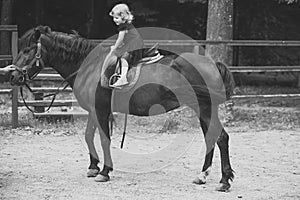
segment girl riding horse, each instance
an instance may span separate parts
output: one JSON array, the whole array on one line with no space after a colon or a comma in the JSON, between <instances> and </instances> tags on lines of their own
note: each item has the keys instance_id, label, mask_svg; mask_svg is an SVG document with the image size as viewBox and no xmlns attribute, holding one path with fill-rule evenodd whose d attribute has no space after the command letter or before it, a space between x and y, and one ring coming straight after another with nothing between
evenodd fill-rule
<instances>
[{"instance_id":1,"label":"girl riding horse","mask_svg":"<svg viewBox=\"0 0 300 200\"><path fill-rule=\"evenodd\" d=\"M136 60L140 59L142 56L143 41L140 35L133 25L132 22L134 18L126 4L118 4L114 6L109 15L113 17L113 21L115 22L118 27L118 32L119 30L117 41L116 39L115 45L111 47L112 51L119 57L121 57L121 75L119 79L111 87L119 87L128 84L127 78L126 76L129 68L128 63L129 52L133 58Z\"/></svg>"}]
</instances>

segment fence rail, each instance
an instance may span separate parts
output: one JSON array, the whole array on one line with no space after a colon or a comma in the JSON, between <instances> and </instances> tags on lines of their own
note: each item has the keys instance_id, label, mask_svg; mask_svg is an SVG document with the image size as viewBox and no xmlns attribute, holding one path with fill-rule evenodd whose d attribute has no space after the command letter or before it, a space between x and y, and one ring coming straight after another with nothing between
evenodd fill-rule
<instances>
[{"instance_id":1,"label":"fence rail","mask_svg":"<svg viewBox=\"0 0 300 200\"><path fill-rule=\"evenodd\" d=\"M296 99L300 99L300 94L274 94L260 95L262 94L256 95L252 95L249 94L245 95L233 95L232 98L233 100L250 99L262 99L279 98L287 98L292 99L290 98Z\"/></svg>"},{"instance_id":2,"label":"fence rail","mask_svg":"<svg viewBox=\"0 0 300 200\"><path fill-rule=\"evenodd\" d=\"M229 66L230 71L233 73L252 73L271 72L275 73L278 72L300 72L300 66ZM57 81L62 80L62 77L58 74L52 72L50 73L44 73L38 74L35 80L40 81Z\"/></svg>"},{"instance_id":3,"label":"fence rail","mask_svg":"<svg viewBox=\"0 0 300 200\"><path fill-rule=\"evenodd\" d=\"M18 29L17 25L0 25L0 31L3 31L16 32L18 31Z\"/></svg>"},{"instance_id":4,"label":"fence rail","mask_svg":"<svg viewBox=\"0 0 300 200\"><path fill-rule=\"evenodd\" d=\"M10 61L14 58L13 57L12 55L0 55L0 60Z\"/></svg>"},{"instance_id":5,"label":"fence rail","mask_svg":"<svg viewBox=\"0 0 300 200\"><path fill-rule=\"evenodd\" d=\"M285 47L296 46L300 46L300 41L286 40L256 40L224 40L220 41L210 40L146 40L144 41L145 45L153 45L157 43L160 45L177 46L182 45L186 46L209 45L221 45L221 44L229 46L281 46ZM114 44L115 40L91 40L93 39L89 40L97 43L101 43L104 45L110 45Z\"/></svg>"},{"instance_id":6,"label":"fence rail","mask_svg":"<svg viewBox=\"0 0 300 200\"><path fill-rule=\"evenodd\" d=\"M194 53L198 53L201 45L212 45L243 46L269 46L276 47L274 46L283 47L300 47L300 41L265 41L243 40L209 41L205 40L145 40L145 46L151 46L157 43L162 46L191 46ZM279 72L300 72L300 66L228 66L232 73L249 73L272 72L276 73ZM16 86L11 89L0 90L0 94L12 94L13 98L12 105L12 126L17 128L18 122L18 106L24 106L24 102L18 101L18 92ZM0 26L0 31L8 31L12 32L12 55L0 55L0 60L11 60L17 56L17 26L11 25L6 25L4 26ZM234 100L244 99L271 98L300 98L300 94L275 94L271 95L235 95L231 98ZM38 75L35 80L38 81L62 81L62 77L58 74L54 73L52 69L48 69L43 73ZM86 116L86 112L76 112L58 112L37 114L36 116L65 116L67 115ZM50 104L51 100L31 100L27 102L27 105L35 107L46 107ZM77 100L56 100L52 106L78 106ZM58 88L48 87L34 87L33 90L41 94L55 92ZM101 43L104 45L112 45L115 40L90 40L94 42ZM68 88L63 92L72 92L72 88ZM299 86L300 84L300 75L299 77Z\"/></svg>"},{"instance_id":7,"label":"fence rail","mask_svg":"<svg viewBox=\"0 0 300 200\"><path fill-rule=\"evenodd\" d=\"M0 94L11 94L12 93L12 89L1 89L0 92Z\"/></svg>"}]
</instances>

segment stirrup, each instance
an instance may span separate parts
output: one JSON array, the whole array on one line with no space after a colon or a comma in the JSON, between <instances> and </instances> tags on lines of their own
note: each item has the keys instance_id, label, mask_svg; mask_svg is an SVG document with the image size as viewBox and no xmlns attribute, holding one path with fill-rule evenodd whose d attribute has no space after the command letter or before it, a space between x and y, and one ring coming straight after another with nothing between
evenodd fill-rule
<instances>
[{"instance_id":1,"label":"stirrup","mask_svg":"<svg viewBox=\"0 0 300 200\"><path fill-rule=\"evenodd\" d=\"M108 84L109 82L109 87L115 88L116 87L112 85L115 85L111 83L113 78L117 78L117 81L121 76L121 75L117 73L114 73L109 79Z\"/></svg>"},{"instance_id":2,"label":"stirrup","mask_svg":"<svg viewBox=\"0 0 300 200\"><path fill-rule=\"evenodd\" d=\"M120 89L124 86L128 84L130 83L127 81L122 84L118 85L115 84L121 79L118 79L115 83L111 85L111 87Z\"/></svg>"}]
</instances>

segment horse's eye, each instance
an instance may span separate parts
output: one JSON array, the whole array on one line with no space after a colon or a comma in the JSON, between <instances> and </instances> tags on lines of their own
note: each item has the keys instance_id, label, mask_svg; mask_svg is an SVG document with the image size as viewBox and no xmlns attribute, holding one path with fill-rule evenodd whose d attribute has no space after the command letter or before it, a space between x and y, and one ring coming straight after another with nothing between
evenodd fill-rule
<instances>
[{"instance_id":1,"label":"horse's eye","mask_svg":"<svg viewBox=\"0 0 300 200\"><path fill-rule=\"evenodd\" d=\"M29 53L29 49L27 48L23 50L24 55L25 54Z\"/></svg>"}]
</instances>

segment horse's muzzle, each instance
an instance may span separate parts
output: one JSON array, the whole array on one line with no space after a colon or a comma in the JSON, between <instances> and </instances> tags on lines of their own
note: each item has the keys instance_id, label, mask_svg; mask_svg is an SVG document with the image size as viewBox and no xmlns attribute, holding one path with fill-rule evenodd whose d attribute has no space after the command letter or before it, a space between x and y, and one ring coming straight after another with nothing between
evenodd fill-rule
<instances>
[{"instance_id":1,"label":"horse's muzzle","mask_svg":"<svg viewBox=\"0 0 300 200\"><path fill-rule=\"evenodd\" d=\"M10 81L11 85L17 85L19 86L24 84L25 82L25 77L21 73L17 71L13 71L10 75Z\"/></svg>"}]
</instances>

